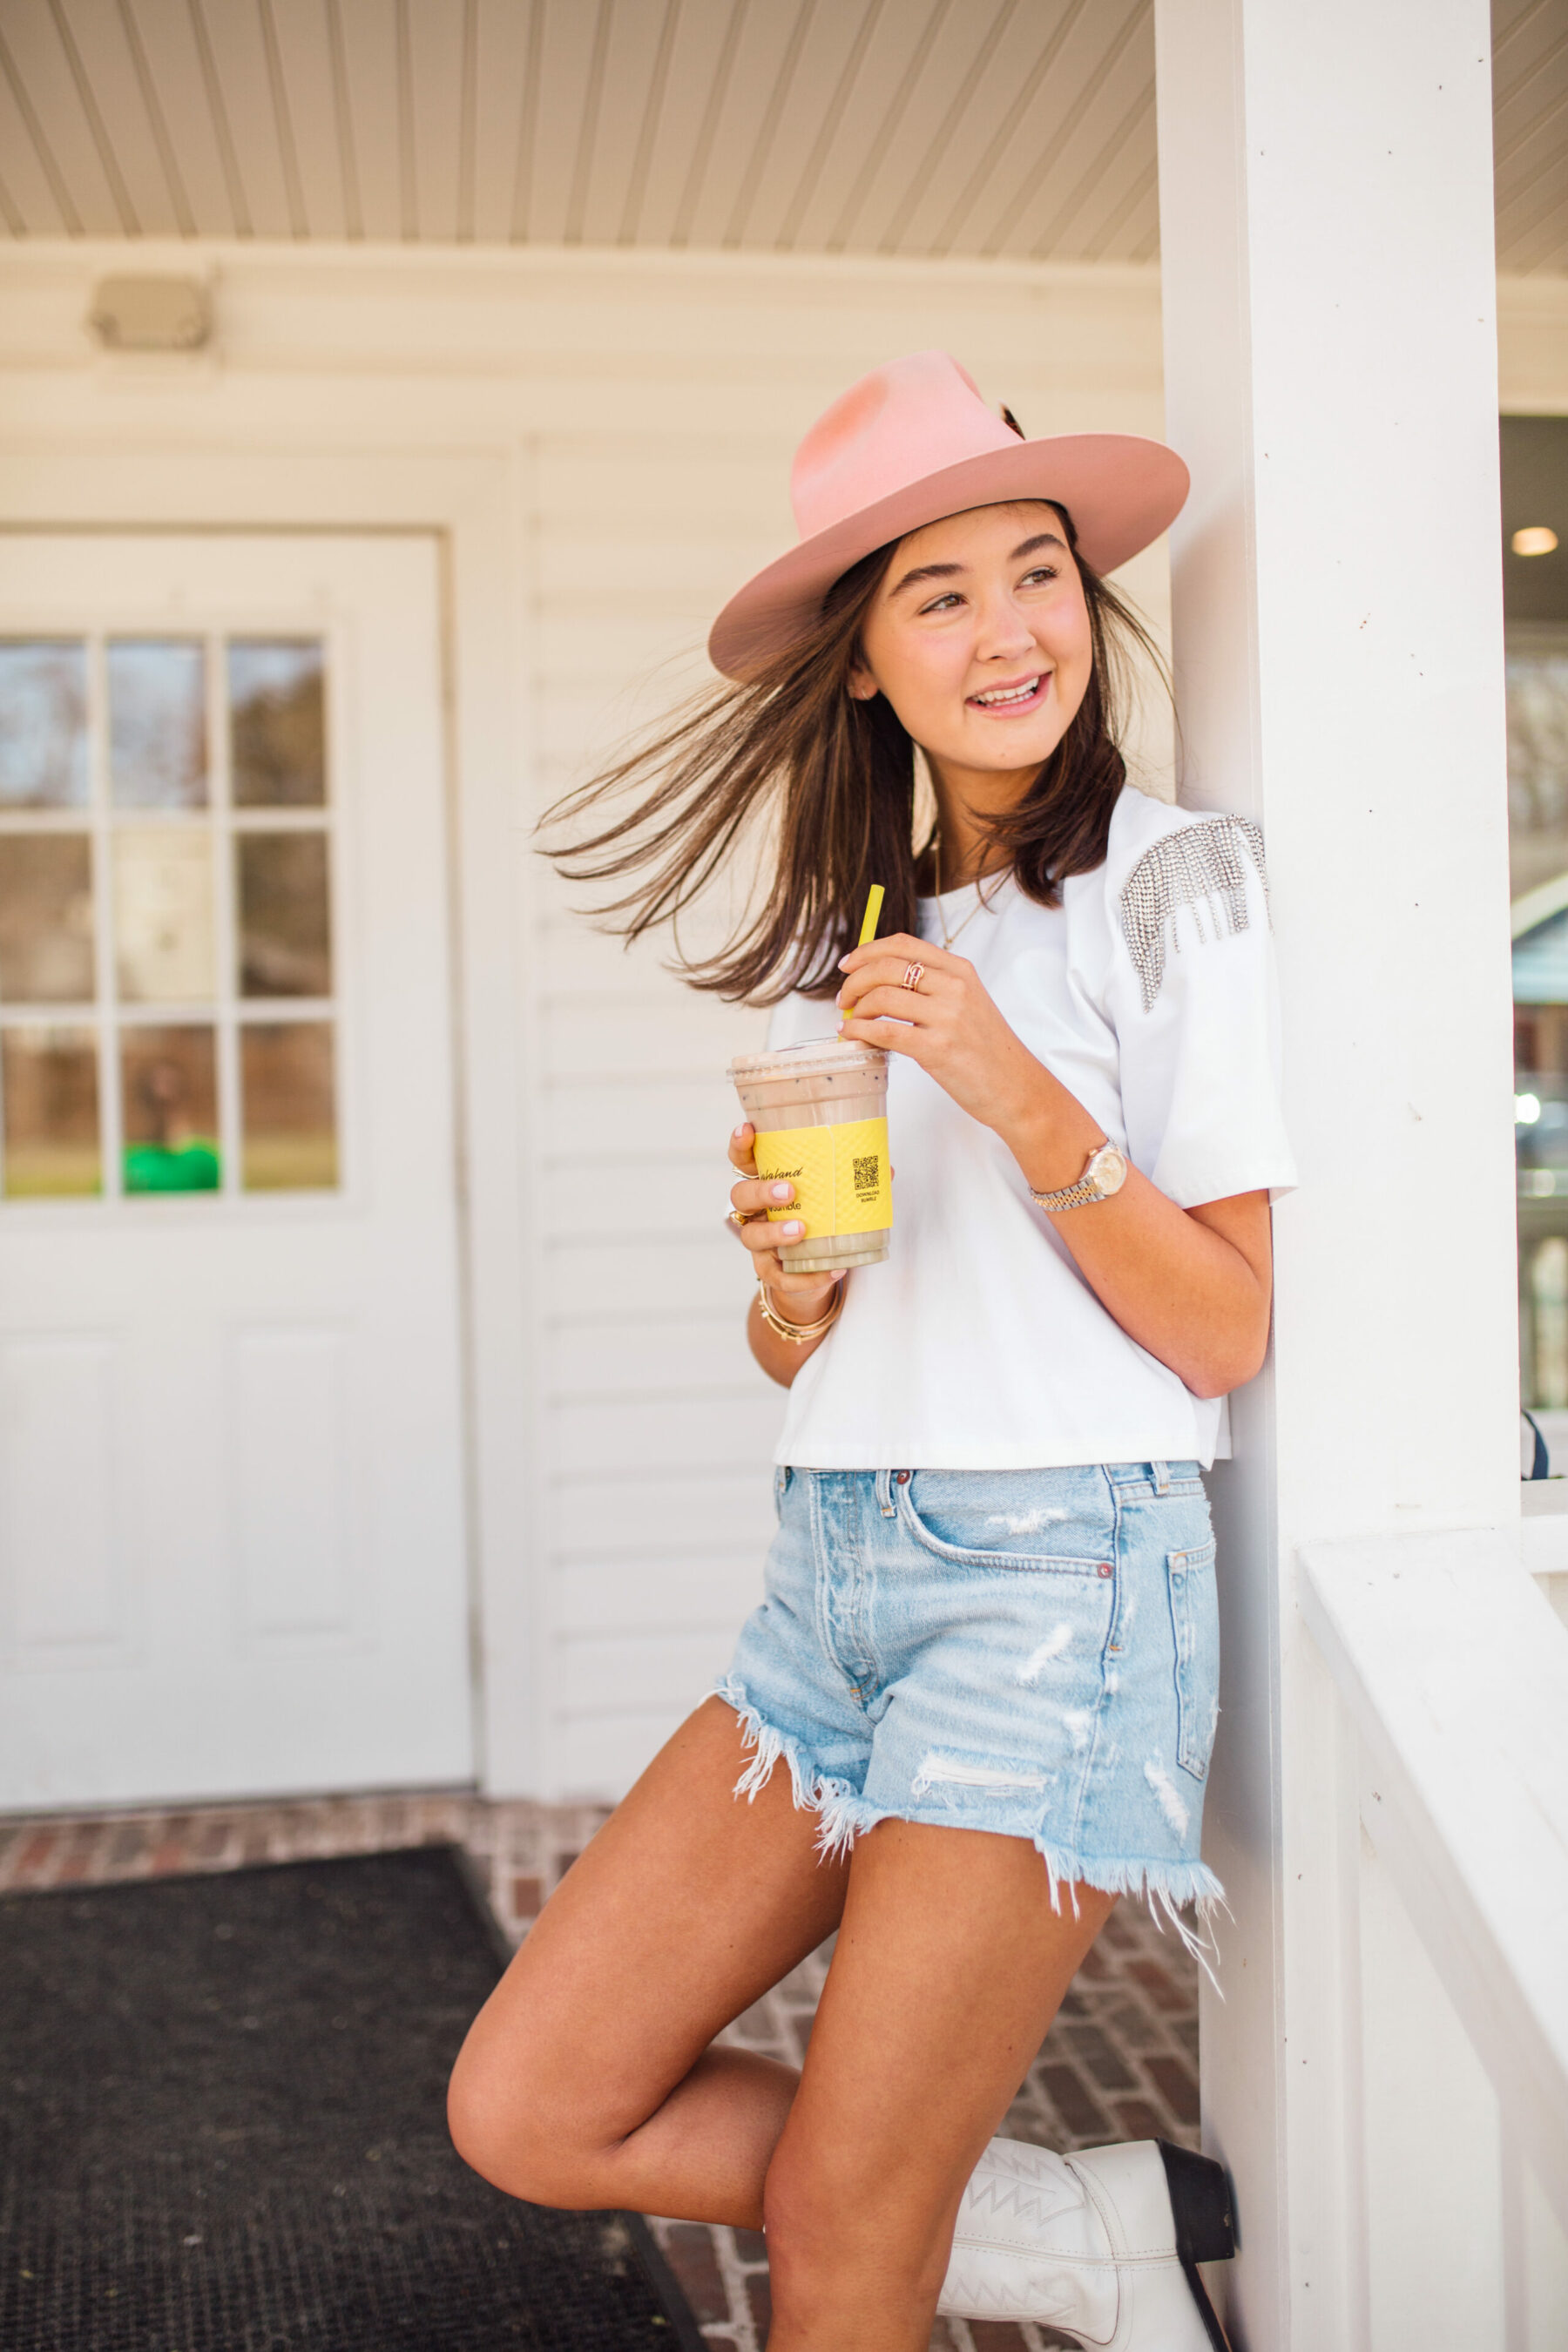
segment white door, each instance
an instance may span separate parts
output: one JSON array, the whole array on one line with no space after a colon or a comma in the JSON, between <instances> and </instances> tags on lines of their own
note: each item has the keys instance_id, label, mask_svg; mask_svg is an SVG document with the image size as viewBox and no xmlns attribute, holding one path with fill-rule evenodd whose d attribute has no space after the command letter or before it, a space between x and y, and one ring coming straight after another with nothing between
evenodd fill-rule
<instances>
[{"instance_id":1,"label":"white door","mask_svg":"<svg viewBox=\"0 0 1568 2352\"><path fill-rule=\"evenodd\" d=\"M471 1774L437 570L435 547L420 537L106 536L0 540L0 1807L47 1807L466 1780Z\"/></svg>"}]
</instances>

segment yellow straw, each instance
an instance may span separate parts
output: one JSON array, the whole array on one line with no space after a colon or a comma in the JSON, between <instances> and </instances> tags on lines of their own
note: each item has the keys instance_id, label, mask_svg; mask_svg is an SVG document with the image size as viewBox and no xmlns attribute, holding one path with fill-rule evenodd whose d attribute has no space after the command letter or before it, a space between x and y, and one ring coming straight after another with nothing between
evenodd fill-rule
<instances>
[{"instance_id":1,"label":"yellow straw","mask_svg":"<svg viewBox=\"0 0 1568 2352\"><path fill-rule=\"evenodd\" d=\"M869 889L858 943L859 947L865 946L874 939L885 896L884 885L873 884ZM841 1013L840 1024L842 1031L843 1023L852 1016L852 1007Z\"/></svg>"}]
</instances>

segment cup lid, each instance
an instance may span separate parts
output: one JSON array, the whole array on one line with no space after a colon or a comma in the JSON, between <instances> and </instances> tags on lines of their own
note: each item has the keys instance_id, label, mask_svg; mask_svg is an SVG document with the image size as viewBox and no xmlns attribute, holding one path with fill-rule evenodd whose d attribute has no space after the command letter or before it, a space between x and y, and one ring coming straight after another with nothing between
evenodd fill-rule
<instances>
[{"instance_id":1,"label":"cup lid","mask_svg":"<svg viewBox=\"0 0 1568 2352\"><path fill-rule=\"evenodd\" d=\"M817 1076L835 1076L875 1069L886 1065L886 1050L857 1041L828 1036L734 1058L727 1072L732 1082Z\"/></svg>"}]
</instances>

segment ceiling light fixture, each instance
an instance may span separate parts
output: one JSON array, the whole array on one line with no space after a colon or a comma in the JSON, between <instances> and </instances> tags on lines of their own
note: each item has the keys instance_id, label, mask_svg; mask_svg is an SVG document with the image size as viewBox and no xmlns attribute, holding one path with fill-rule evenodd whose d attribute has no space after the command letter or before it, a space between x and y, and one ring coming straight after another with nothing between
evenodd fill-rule
<instances>
[{"instance_id":1,"label":"ceiling light fixture","mask_svg":"<svg viewBox=\"0 0 1568 2352\"><path fill-rule=\"evenodd\" d=\"M1548 554L1555 551L1559 543L1556 532L1547 525L1523 527L1512 534L1510 544L1513 554L1523 557L1531 557Z\"/></svg>"}]
</instances>

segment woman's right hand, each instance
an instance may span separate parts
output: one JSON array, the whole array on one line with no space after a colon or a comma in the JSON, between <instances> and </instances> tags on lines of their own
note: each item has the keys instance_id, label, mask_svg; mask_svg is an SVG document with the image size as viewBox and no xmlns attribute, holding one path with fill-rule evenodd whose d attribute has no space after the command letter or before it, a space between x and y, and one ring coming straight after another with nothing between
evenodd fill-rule
<instances>
[{"instance_id":1,"label":"woman's right hand","mask_svg":"<svg viewBox=\"0 0 1568 2352\"><path fill-rule=\"evenodd\" d=\"M754 1156L754 1129L743 1121L731 1134L728 1154L741 1179L731 1189L731 1208L749 1223L730 1224L730 1229L750 1255L753 1277L767 1286L776 1311L788 1321L808 1326L828 1312L844 1276L793 1272L780 1255L778 1244L804 1235L804 1221L797 1219L769 1223L761 1213L789 1204L795 1198L794 1186L785 1181L767 1181L758 1178ZM797 1366L810 1351L809 1345L781 1341L769 1333L773 1345Z\"/></svg>"}]
</instances>

